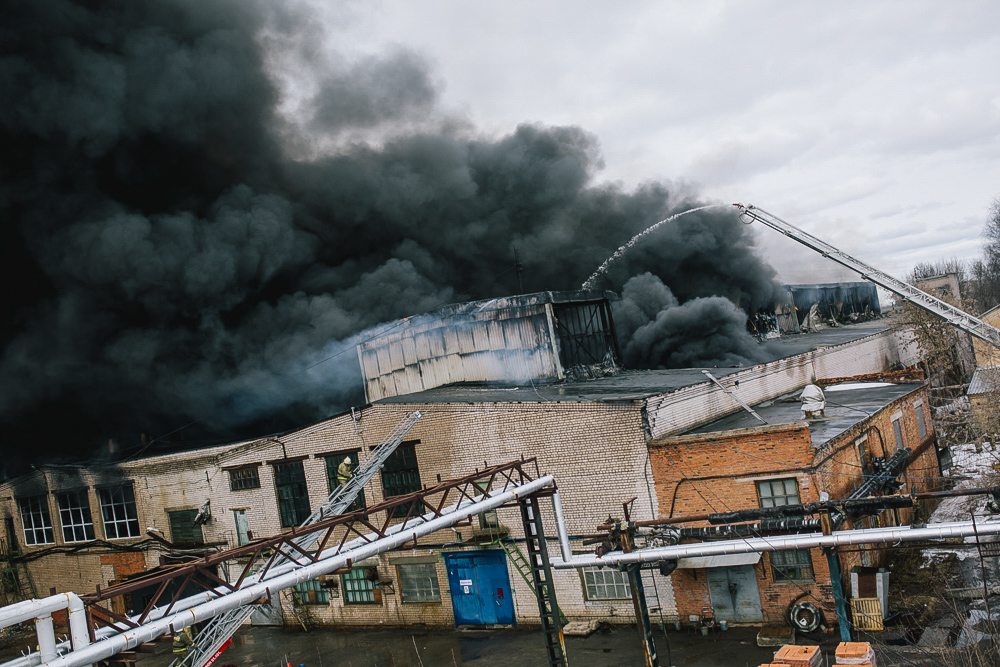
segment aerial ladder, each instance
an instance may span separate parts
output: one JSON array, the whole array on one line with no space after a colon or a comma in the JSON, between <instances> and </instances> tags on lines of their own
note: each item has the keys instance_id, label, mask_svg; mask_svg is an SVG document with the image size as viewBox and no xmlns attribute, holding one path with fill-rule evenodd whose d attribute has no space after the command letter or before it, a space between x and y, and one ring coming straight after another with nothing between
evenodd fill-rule
<instances>
[{"instance_id":1,"label":"aerial ladder","mask_svg":"<svg viewBox=\"0 0 1000 667\"><path fill-rule=\"evenodd\" d=\"M389 434L372 452L371 456L359 464L358 469L346 485L338 486L328 497L299 527L304 527L346 511L366 484L377 473L405 436L423 415L419 410L406 415ZM194 644L184 656L175 660L170 667L201 667L218 651L253 614L255 605L247 605L233 609L213 618L198 635ZM263 580L267 580L267 571L290 561L298 563L319 537L320 533L310 532L292 541L293 546L280 547L278 553L264 565L264 571L258 573Z\"/></svg>"},{"instance_id":2,"label":"aerial ladder","mask_svg":"<svg viewBox=\"0 0 1000 667\"><path fill-rule=\"evenodd\" d=\"M736 203L741 220L748 224L757 221L795 240L837 263L859 274L865 279L891 292L911 304L940 317L959 329L1000 349L1000 330L952 305L945 302L905 282L883 272L857 259L766 211L755 206Z\"/></svg>"}]
</instances>

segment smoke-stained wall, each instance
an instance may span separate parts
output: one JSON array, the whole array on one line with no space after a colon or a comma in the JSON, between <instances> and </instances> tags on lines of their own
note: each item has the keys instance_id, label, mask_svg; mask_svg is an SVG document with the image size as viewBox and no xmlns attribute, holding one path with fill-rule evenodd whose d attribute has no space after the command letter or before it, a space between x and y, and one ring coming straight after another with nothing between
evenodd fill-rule
<instances>
[{"instance_id":1,"label":"smoke-stained wall","mask_svg":"<svg viewBox=\"0 0 1000 667\"><path fill-rule=\"evenodd\" d=\"M597 138L580 128L523 124L503 136L490 137L437 109L435 76L419 55L403 50L368 56L345 52L323 57L330 40L302 4L241 0L121 0L99 3L37 0L7 4L0 36L0 236L6 315L0 329L0 421L11 441L30 443L22 455L81 455L109 436L137 446L141 433L198 440L267 432L312 420L364 399L354 346L371 326L455 302L517 293L519 276L525 292L575 288L618 246L653 222L701 203L691 191L668 183L646 183L634 189L596 181L602 163ZM685 216L659 230L610 267L599 288L620 291L635 275L670 292L651 307L635 284L626 290L631 324L619 333L632 366L695 365L754 360L754 349L740 328L741 313L771 301L774 272L754 253L752 232L727 211L712 209ZM705 321L716 323L710 344L703 342ZM524 272L511 270L517 248Z\"/></svg>"}]
</instances>

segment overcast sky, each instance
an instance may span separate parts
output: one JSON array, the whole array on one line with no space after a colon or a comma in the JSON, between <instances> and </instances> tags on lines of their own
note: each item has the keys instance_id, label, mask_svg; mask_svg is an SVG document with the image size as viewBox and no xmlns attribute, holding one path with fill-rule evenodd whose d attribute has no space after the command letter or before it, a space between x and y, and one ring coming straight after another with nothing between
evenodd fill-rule
<instances>
[{"instance_id":1,"label":"overcast sky","mask_svg":"<svg viewBox=\"0 0 1000 667\"><path fill-rule=\"evenodd\" d=\"M501 135L524 122L580 126L599 137L606 165L602 178L632 186L651 179L686 183L711 200L754 204L901 278L918 262L946 258L970 259L978 256L987 210L1000 191L1000 2L653 2L509 1L486 3L453 0L366 2L331 9L317 3L317 17L331 28L332 49L355 56L404 46L428 61L440 88L442 108L489 134ZM837 279L835 268L817 273L814 254L768 230L761 230L762 247L787 281L802 282Z\"/></svg>"}]
</instances>

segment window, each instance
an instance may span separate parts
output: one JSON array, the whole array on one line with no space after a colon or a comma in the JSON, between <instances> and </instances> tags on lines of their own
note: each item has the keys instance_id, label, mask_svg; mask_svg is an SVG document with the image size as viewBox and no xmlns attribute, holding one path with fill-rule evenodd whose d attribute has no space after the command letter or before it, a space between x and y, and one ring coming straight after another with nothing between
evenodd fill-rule
<instances>
[{"instance_id":1,"label":"window","mask_svg":"<svg viewBox=\"0 0 1000 667\"><path fill-rule=\"evenodd\" d=\"M806 549L799 550L775 551L770 554L770 560L773 580L777 583L791 581L814 580L810 551Z\"/></svg>"},{"instance_id":2,"label":"window","mask_svg":"<svg viewBox=\"0 0 1000 667\"><path fill-rule=\"evenodd\" d=\"M98 490L106 539L118 539L132 537L138 537L140 533L132 484L127 484L116 487L106 488Z\"/></svg>"},{"instance_id":3,"label":"window","mask_svg":"<svg viewBox=\"0 0 1000 667\"><path fill-rule=\"evenodd\" d=\"M867 448L867 435L858 438L855 442L859 460L863 475L868 476L872 474Z\"/></svg>"},{"instance_id":4,"label":"window","mask_svg":"<svg viewBox=\"0 0 1000 667\"><path fill-rule=\"evenodd\" d=\"M95 539L95 535L89 503L87 490L59 493L57 499L64 542L81 542Z\"/></svg>"},{"instance_id":5,"label":"window","mask_svg":"<svg viewBox=\"0 0 1000 667\"><path fill-rule=\"evenodd\" d=\"M479 528L482 530L495 530L499 528L499 522L496 510L489 510L478 515ZM477 495L486 493L489 489L489 479L475 481L474 484L476 489Z\"/></svg>"},{"instance_id":6,"label":"window","mask_svg":"<svg viewBox=\"0 0 1000 667\"><path fill-rule=\"evenodd\" d=\"M201 525L195 525L194 522L198 514L198 510L190 509L192 510L177 510L168 512L171 540L176 545L204 544L204 540Z\"/></svg>"},{"instance_id":7,"label":"window","mask_svg":"<svg viewBox=\"0 0 1000 667\"><path fill-rule=\"evenodd\" d=\"M898 418L892 420L892 423L896 446L897 451L904 447L904 443L902 430L901 425L901 420Z\"/></svg>"},{"instance_id":8,"label":"window","mask_svg":"<svg viewBox=\"0 0 1000 667\"><path fill-rule=\"evenodd\" d=\"M926 437L927 433L922 404L922 401L915 403L914 408L917 422L918 436L922 440Z\"/></svg>"},{"instance_id":9,"label":"window","mask_svg":"<svg viewBox=\"0 0 1000 667\"><path fill-rule=\"evenodd\" d=\"M231 491L236 491L254 489L260 488L258 467L255 463L255 465L229 470L230 486Z\"/></svg>"},{"instance_id":10,"label":"window","mask_svg":"<svg viewBox=\"0 0 1000 667\"><path fill-rule=\"evenodd\" d=\"M46 495L37 497L25 498L19 501L20 510L26 545L50 544L54 542L53 532Z\"/></svg>"},{"instance_id":11,"label":"window","mask_svg":"<svg viewBox=\"0 0 1000 667\"><path fill-rule=\"evenodd\" d=\"M397 569L403 603L422 603L441 602L441 597L436 567L434 563L402 563L397 565Z\"/></svg>"},{"instance_id":12,"label":"window","mask_svg":"<svg viewBox=\"0 0 1000 667\"><path fill-rule=\"evenodd\" d=\"M310 508L302 460L293 462L274 464L275 484L278 499L280 520L282 527L300 526L310 516Z\"/></svg>"},{"instance_id":13,"label":"window","mask_svg":"<svg viewBox=\"0 0 1000 667\"><path fill-rule=\"evenodd\" d=\"M303 582L294 586L294 590L301 604L318 605L329 605L329 594L322 582L318 579L308 581Z\"/></svg>"},{"instance_id":14,"label":"window","mask_svg":"<svg viewBox=\"0 0 1000 667\"><path fill-rule=\"evenodd\" d=\"M616 569L606 568L586 567L581 569L581 573L584 583L586 598L591 600L631 599L631 592L626 573Z\"/></svg>"},{"instance_id":15,"label":"window","mask_svg":"<svg viewBox=\"0 0 1000 667\"><path fill-rule=\"evenodd\" d=\"M331 454L326 456L326 468L328 480L328 487L331 494L340 485L337 476L337 470L345 457L350 457L352 471L356 472L359 464L358 457L358 451L352 452L343 452ZM344 512L351 512L366 508L366 502L364 489L362 488L358 493L354 501Z\"/></svg>"},{"instance_id":16,"label":"window","mask_svg":"<svg viewBox=\"0 0 1000 667\"><path fill-rule=\"evenodd\" d=\"M414 442L400 444L387 460L382 468L382 481L385 498L409 494L421 490L421 486ZM412 507L412 514L416 515L423 512L423 504L419 503L407 503L396 507L393 512L393 516L406 516Z\"/></svg>"},{"instance_id":17,"label":"window","mask_svg":"<svg viewBox=\"0 0 1000 667\"><path fill-rule=\"evenodd\" d=\"M758 482L758 491L760 499L760 506L763 508L797 504L800 502L797 486L797 482L795 478L787 478L789 479L769 480Z\"/></svg>"},{"instance_id":18,"label":"window","mask_svg":"<svg viewBox=\"0 0 1000 667\"><path fill-rule=\"evenodd\" d=\"M373 567L355 567L342 576L344 604L377 604L375 584L378 580L377 568Z\"/></svg>"}]
</instances>

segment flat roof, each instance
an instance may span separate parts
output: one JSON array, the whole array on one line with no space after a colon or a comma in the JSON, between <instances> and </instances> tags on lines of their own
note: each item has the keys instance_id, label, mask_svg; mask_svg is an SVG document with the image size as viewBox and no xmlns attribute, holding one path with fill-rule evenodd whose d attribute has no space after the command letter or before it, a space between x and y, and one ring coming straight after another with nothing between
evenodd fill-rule
<instances>
[{"instance_id":1,"label":"flat roof","mask_svg":"<svg viewBox=\"0 0 1000 667\"><path fill-rule=\"evenodd\" d=\"M788 424L804 421L808 421L813 448L818 448L869 417L894 401L922 387L924 383L904 383L896 384L876 383L844 383L824 388L824 394L826 399L825 418L805 420L797 392L753 406L754 411L770 425ZM741 411L687 432L687 434L705 434L757 427L764 425L745 410Z\"/></svg>"},{"instance_id":2,"label":"flat roof","mask_svg":"<svg viewBox=\"0 0 1000 667\"><path fill-rule=\"evenodd\" d=\"M644 400L651 397L709 381L701 370L707 370L718 379L741 371L748 367L699 367L695 368L652 370L625 370L613 376L578 381L536 382L513 386L497 384L459 384L442 386L420 392L381 399L375 404L446 403L485 403L588 402L625 403ZM791 334L760 343L772 361L854 341L885 331L889 328L879 321L869 321L806 334Z\"/></svg>"}]
</instances>

